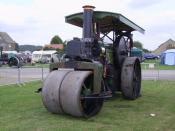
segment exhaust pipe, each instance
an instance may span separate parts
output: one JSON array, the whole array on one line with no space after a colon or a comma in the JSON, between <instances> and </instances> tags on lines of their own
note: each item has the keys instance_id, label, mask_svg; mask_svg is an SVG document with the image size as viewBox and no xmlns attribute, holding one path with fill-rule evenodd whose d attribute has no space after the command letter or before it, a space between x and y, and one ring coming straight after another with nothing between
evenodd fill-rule
<instances>
[{"instance_id":1,"label":"exhaust pipe","mask_svg":"<svg viewBox=\"0 0 175 131\"><path fill-rule=\"evenodd\" d=\"M2 48L0 45L0 59L2 56L3 46Z\"/></svg>"},{"instance_id":2,"label":"exhaust pipe","mask_svg":"<svg viewBox=\"0 0 175 131\"><path fill-rule=\"evenodd\" d=\"M84 11L83 16L83 39L93 38L93 18L92 20L93 16L93 11L95 7L94 6L86 5L84 6L83 7Z\"/></svg>"}]
</instances>

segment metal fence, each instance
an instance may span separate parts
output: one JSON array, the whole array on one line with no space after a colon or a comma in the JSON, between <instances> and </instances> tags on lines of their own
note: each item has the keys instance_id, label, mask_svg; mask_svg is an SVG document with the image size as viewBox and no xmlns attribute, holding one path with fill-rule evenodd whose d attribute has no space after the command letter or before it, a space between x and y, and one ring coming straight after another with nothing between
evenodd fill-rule
<instances>
[{"instance_id":1,"label":"metal fence","mask_svg":"<svg viewBox=\"0 0 175 131\"><path fill-rule=\"evenodd\" d=\"M39 80L44 80L49 72L49 69L47 68L43 68L42 66L38 66L32 67L31 66L27 67L26 66L21 68L9 67L0 67L0 85L16 84L20 84L19 85L24 83L27 82ZM161 70L159 69L159 65L154 63L142 63L142 79L145 80L156 80L154 81L163 80L175 80L175 70Z\"/></svg>"},{"instance_id":2,"label":"metal fence","mask_svg":"<svg viewBox=\"0 0 175 131\"><path fill-rule=\"evenodd\" d=\"M49 71L49 69L48 68L44 68L41 66L39 67L24 67L20 68L12 67L0 67L0 85L17 84L22 84L26 82L41 80L45 80L44 79L47 75Z\"/></svg>"},{"instance_id":3,"label":"metal fence","mask_svg":"<svg viewBox=\"0 0 175 131\"><path fill-rule=\"evenodd\" d=\"M154 81L159 80L160 76L160 74L159 63L141 63L142 68L142 72L145 74L143 75L144 79L148 80L146 79L151 80L156 80Z\"/></svg>"},{"instance_id":4,"label":"metal fence","mask_svg":"<svg viewBox=\"0 0 175 131\"><path fill-rule=\"evenodd\" d=\"M157 63L141 63L142 67L142 78L145 80L156 80L154 81L161 80L173 80L174 82L175 78L175 70L163 70L159 68L161 68L159 64L159 62L155 62Z\"/></svg>"}]
</instances>

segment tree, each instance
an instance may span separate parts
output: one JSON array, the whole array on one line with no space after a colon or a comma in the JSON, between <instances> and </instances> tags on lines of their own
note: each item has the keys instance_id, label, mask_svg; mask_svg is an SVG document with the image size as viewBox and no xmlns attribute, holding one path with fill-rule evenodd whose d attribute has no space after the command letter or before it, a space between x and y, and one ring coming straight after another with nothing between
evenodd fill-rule
<instances>
[{"instance_id":1,"label":"tree","mask_svg":"<svg viewBox=\"0 0 175 131\"><path fill-rule=\"evenodd\" d=\"M143 44L142 43L138 41L134 41L133 44L133 46L142 50L143 50L143 52L147 53L151 52L147 49L143 48Z\"/></svg>"},{"instance_id":2,"label":"tree","mask_svg":"<svg viewBox=\"0 0 175 131\"><path fill-rule=\"evenodd\" d=\"M143 48L143 52L148 53L149 53L151 52L147 49Z\"/></svg>"},{"instance_id":3,"label":"tree","mask_svg":"<svg viewBox=\"0 0 175 131\"><path fill-rule=\"evenodd\" d=\"M51 40L50 44L62 44L63 42L61 38L57 35L55 35Z\"/></svg>"},{"instance_id":4,"label":"tree","mask_svg":"<svg viewBox=\"0 0 175 131\"><path fill-rule=\"evenodd\" d=\"M19 51L24 51L28 50L32 52L35 51L40 50L44 47L40 46L30 45L19 45Z\"/></svg>"},{"instance_id":5,"label":"tree","mask_svg":"<svg viewBox=\"0 0 175 131\"><path fill-rule=\"evenodd\" d=\"M139 48L139 49L143 49L143 47L142 43L138 41L134 41L133 44L133 46Z\"/></svg>"}]
</instances>

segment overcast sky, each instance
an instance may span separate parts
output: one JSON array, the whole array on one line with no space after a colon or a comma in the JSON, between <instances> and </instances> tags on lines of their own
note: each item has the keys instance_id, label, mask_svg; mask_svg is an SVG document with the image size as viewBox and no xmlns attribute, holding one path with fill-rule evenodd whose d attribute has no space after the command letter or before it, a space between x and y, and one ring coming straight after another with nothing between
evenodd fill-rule
<instances>
[{"instance_id":1,"label":"overcast sky","mask_svg":"<svg viewBox=\"0 0 175 131\"><path fill-rule=\"evenodd\" d=\"M71 0L10 0L0 0L0 32L7 32L15 41L21 45L23 44L27 44L44 45L49 43L51 38L55 35L58 35L64 40L70 39L75 36L81 37L81 29L79 28L65 23L65 16L71 14L82 11L82 6L88 4L94 5L97 8L94 10L110 11L120 13L122 14L146 30L144 35L134 32L134 39L142 42L144 47L150 50L154 50L162 43L171 38L175 40L175 0Z\"/></svg>"}]
</instances>

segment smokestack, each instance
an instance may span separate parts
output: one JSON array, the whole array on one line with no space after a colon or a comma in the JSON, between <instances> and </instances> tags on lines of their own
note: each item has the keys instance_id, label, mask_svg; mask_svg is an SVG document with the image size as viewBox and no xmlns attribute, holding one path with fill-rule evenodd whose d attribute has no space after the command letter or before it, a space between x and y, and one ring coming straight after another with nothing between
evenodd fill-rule
<instances>
[{"instance_id":1,"label":"smokestack","mask_svg":"<svg viewBox=\"0 0 175 131\"><path fill-rule=\"evenodd\" d=\"M2 57L3 46L2 48L0 45L0 57Z\"/></svg>"},{"instance_id":2,"label":"smokestack","mask_svg":"<svg viewBox=\"0 0 175 131\"><path fill-rule=\"evenodd\" d=\"M95 7L94 6L86 5L84 6L83 7L84 11L83 16L83 38L92 38L93 36L93 24L92 21L93 23L92 17L93 19L93 10Z\"/></svg>"}]
</instances>

